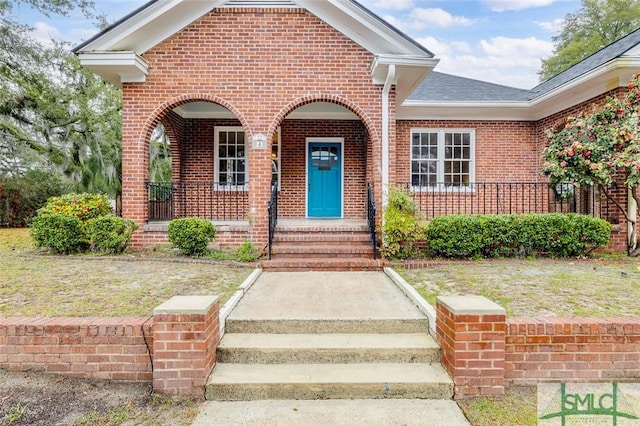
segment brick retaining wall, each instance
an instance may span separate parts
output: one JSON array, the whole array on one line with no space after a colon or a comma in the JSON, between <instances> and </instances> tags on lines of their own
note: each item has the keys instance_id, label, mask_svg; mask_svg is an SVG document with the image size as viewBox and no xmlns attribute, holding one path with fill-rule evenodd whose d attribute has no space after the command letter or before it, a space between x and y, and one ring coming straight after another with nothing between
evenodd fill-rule
<instances>
[{"instance_id":1,"label":"brick retaining wall","mask_svg":"<svg viewBox=\"0 0 640 426\"><path fill-rule=\"evenodd\" d=\"M0 319L0 368L16 371L34 371L61 374L74 377L120 381L148 381L152 380L151 361L148 348L153 348L152 319L123 317L103 318L86 317L82 318L63 317L53 318L6 317Z\"/></svg>"},{"instance_id":2,"label":"brick retaining wall","mask_svg":"<svg viewBox=\"0 0 640 426\"><path fill-rule=\"evenodd\" d=\"M52 373L79 378L119 381L153 382L154 391L162 394L187 396L203 399L205 381L215 362L215 351L220 337L219 300L215 296L176 296L155 309L153 317L145 318L119 317L34 317L0 317L0 367L12 371L30 371Z\"/></svg>"},{"instance_id":3,"label":"brick retaining wall","mask_svg":"<svg viewBox=\"0 0 640 426\"><path fill-rule=\"evenodd\" d=\"M633 381L640 381L640 317L614 318L577 318L543 317L538 318L522 317L507 319L505 376L508 383L519 385L534 384L545 381L586 381L590 382Z\"/></svg>"},{"instance_id":4,"label":"brick retaining wall","mask_svg":"<svg viewBox=\"0 0 640 426\"><path fill-rule=\"evenodd\" d=\"M504 385L533 385L543 382L640 382L640 317L602 318L523 317L509 318L498 312L501 308L483 297L475 296L449 296L437 298L437 338L442 347L442 363L454 380L456 397L471 395L499 394L504 392Z\"/></svg>"}]
</instances>

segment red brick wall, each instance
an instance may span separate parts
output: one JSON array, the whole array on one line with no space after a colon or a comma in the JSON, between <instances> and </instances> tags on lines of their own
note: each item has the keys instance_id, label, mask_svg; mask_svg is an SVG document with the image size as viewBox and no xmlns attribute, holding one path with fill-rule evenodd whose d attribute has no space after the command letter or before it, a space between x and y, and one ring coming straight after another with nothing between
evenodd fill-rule
<instances>
[{"instance_id":1,"label":"red brick wall","mask_svg":"<svg viewBox=\"0 0 640 426\"><path fill-rule=\"evenodd\" d=\"M558 318L554 317L534 318L507 318L506 339L506 358L505 369L507 382L516 385L532 384L548 381L585 381L592 382L637 381L640 377L640 318L635 317L623 318Z\"/></svg>"},{"instance_id":2,"label":"red brick wall","mask_svg":"<svg viewBox=\"0 0 640 426\"><path fill-rule=\"evenodd\" d=\"M153 348L152 322L145 318L44 318L6 317L0 319L0 367L16 371L33 371L60 374L73 377L122 381L148 381L152 379L151 365L148 348Z\"/></svg>"},{"instance_id":3,"label":"red brick wall","mask_svg":"<svg viewBox=\"0 0 640 426\"><path fill-rule=\"evenodd\" d=\"M430 121L401 120L397 122L397 155L395 166L397 177L397 182L410 182L411 138L411 128L450 128L471 129L475 130L475 182L534 182L543 181L541 176L540 149L536 140L536 128L534 122L484 121L450 121L444 120Z\"/></svg>"},{"instance_id":4,"label":"red brick wall","mask_svg":"<svg viewBox=\"0 0 640 426\"><path fill-rule=\"evenodd\" d=\"M366 152L366 131L361 121L329 120L314 121L310 120L285 120L281 127L281 190L279 198L279 216L284 217L293 217L300 218L306 216L306 137L335 137L344 139L344 156L343 160L344 170L344 209L343 214L345 218L366 218L366 167L367 163Z\"/></svg>"},{"instance_id":5,"label":"red brick wall","mask_svg":"<svg viewBox=\"0 0 640 426\"><path fill-rule=\"evenodd\" d=\"M505 314L496 315L456 314L438 302L436 309L437 318L436 331L442 350L442 366L453 376L454 384L454 392L456 397L468 395L497 395L504 394L505 376Z\"/></svg>"},{"instance_id":6,"label":"red brick wall","mask_svg":"<svg viewBox=\"0 0 640 426\"><path fill-rule=\"evenodd\" d=\"M315 101L335 102L349 108L361 118L371 139L373 156L379 155L381 103L380 88L372 84L370 72L371 54L322 21L301 9L215 9L208 14L144 54L151 71L145 83L126 83L123 88L123 215L142 224L146 219L146 198L144 188L147 170L149 136L158 121L178 105L198 100L215 102L229 109L243 125L249 138L258 132L266 135L268 141L289 112L300 106ZM251 173L249 216L252 222L251 237L255 244L266 241L268 230L266 207L270 194L270 149L251 150L249 158ZM141 245L141 236L139 232L132 241L134 245Z\"/></svg>"},{"instance_id":7,"label":"red brick wall","mask_svg":"<svg viewBox=\"0 0 640 426\"><path fill-rule=\"evenodd\" d=\"M598 318L529 317L507 318L503 315L482 314L481 307L473 314L456 313L456 306L462 306L470 296L447 296L445 303L439 299L436 308L436 333L442 349L442 366L453 376L456 396L502 393L505 385L533 385L543 382L604 382L637 381L640 377L640 317ZM496 305L480 297L476 297L475 306L482 306L484 301L489 305Z\"/></svg>"},{"instance_id":8,"label":"red brick wall","mask_svg":"<svg viewBox=\"0 0 640 426\"><path fill-rule=\"evenodd\" d=\"M443 128L475 130L475 183L490 183L544 183L545 179L541 176L540 149L536 141L535 122L485 121L458 121L436 120L413 121L402 120L397 122L397 146L395 152L395 162L391 164L397 179L391 183L407 183L411 181L411 129L416 128L439 129ZM524 186L500 187L492 186L476 186L473 191L461 196L456 192L445 193L440 191L415 193L415 198L428 218L448 214L507 214L539 212L546 212L549 192L545 186L532 185Z\"/></svg>"}]
</instances>

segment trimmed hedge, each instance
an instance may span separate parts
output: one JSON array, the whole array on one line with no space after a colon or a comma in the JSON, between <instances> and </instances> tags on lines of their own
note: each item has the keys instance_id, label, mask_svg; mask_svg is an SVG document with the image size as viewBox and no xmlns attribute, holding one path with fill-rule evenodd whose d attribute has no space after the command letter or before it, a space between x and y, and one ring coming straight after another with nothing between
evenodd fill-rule
<instances>
[{"instance_id":1,"label":"trimmed hedge","mask_svg":"<svg viewBox=\"0 0 640 426\"><path fill-rule=\"evenodd\" d=\"M210 221L198 218L185 218L170 221L168 227L168 235L169 241L186 254L190 256L192 255L199 256L206 254L208 244L216 236L216 228Z\"/></svg>"},{"instance_id":2,"label":"trimmed hedge","mask_svg":"<svg viewBox=\"0 0 640 426\"><path fill-rule=\"evenodd\" d=\"M555 257L567 257L584 255L608 243L613 226L604 220L584 215L551 213L545 214L500 215L458 215L437 217L432 220L427 229L427 249L431 255L450 258L487 258L539 255Z\"/></svg>"}]
</instances>

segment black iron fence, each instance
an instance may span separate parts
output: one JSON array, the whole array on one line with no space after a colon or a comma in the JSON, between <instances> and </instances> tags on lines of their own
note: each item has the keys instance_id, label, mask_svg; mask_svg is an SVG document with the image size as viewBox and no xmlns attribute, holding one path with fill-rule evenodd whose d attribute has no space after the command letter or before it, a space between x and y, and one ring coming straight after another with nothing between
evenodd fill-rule
<instances>
[{"instance_id":1,"label":"black iron fence","mask_svg":"<svg viewBox=\"0 0 640 426\"><path fill-rule=\"evenodd\" d=\"M207 182L187 182L159 183L147 182L150 221L164 221L187 217L198 217L210 220L231 221L246 220L249 202L248 195L248 184L242 185L229 185Z\"/></svg>"},{"instance_id":2,"label":"black iron fence","mask_svg":"<svg viewBox=\"0 0 640 426\"><path fill-rule=\"evenodd\" d=\"M272 257L272 248L276 230L278 218L278 184L273 182L272 187L271 197L268 206L269 231L268 242L268 255L270 260Z\"/></svg>"},{"instance_id":3,"label":"black iron fence","mask_svg":"<svg viewBox=\"0 0 640 426\"><path fill-rule=\"evenodd\" d=\"M457 214L504 214L545 213L554 212L587 214L607 218L610 206L595 187L587 186L576 188L572 185L568 184L551 185L544 182L477 182L466 184L453 184L439 183L423 187L417 187L407 183L402 183L397 186L408 192L416 202L420 211L427 220L439 216Z\"/></svg>"}]
</instances>

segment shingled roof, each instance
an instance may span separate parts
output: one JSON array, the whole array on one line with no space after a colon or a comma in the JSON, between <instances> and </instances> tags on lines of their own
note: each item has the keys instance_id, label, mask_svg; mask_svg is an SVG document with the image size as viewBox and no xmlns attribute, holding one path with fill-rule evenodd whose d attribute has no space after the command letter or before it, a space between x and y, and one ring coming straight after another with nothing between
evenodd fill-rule
<instances>
[{"instance_id":1,"label":"shingled roof","mask_svg":"<svg viewBox=\"0 0 640 426\"><path fill-rule=\"evenodd\" d=\"M507 102L532 101L620 57L635 47L640 44L640 28L603 48L568 69L531 89L527 90L436 72L432 72L407 99L414 101L452 102L495 102L502 101Z\"/></svg>"},{"instance_id":2,"label":"shingled roof","mask_svg":"<svg viewBox=\"0 0 640 426\"><path fill-rule=\"evenodd\" d=\"M507 101L526 101L531 99L533 95L531 91L452 75L433 71L407 99L419 101L423 100L449 102L466 101L476 102Z\"/></svg>"}]
</instances>

